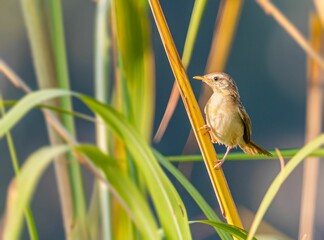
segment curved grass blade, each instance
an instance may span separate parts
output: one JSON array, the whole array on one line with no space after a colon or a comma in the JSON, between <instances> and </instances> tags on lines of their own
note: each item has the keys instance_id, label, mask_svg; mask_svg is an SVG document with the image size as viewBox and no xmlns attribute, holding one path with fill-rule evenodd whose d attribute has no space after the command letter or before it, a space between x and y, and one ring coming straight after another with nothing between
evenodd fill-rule
<instances>
[{"instance_id":1,"label":"curved grass blade","mask_svg":"<svg viewBox=\"0 0 324 240\"><path fill-rule=\"evenodd\" d=\"M118 135L125 144L130 153L133 157L134 161L144 178L151 196L164 232L166 239L191 239L191 235L189 229L186 211L183 203L181 199L171 183L162 170L154 156L150 148L144 138L125 120L123 116L108 106L85 96L79 96L82 101L94 112L100 116L111 129L113 131Z\"/></svg>"},{"instance_id":2,"label":"curved grass blade","mask_svg":"<svg viewBox=\"0 0 324 240\"><path fill-rule=\"evenodd\" d=\"M62 146L49 147L45 147L32 154L26 161L21 170L20 174L16 179L13 186L10 190L14 192L13 197L8 200L10 202L9 207L6 212L6 218L4 230L4 239L18 239L21 231L24 210L28 204L32 196L41 175L50 162L57 156L68 152L71 147L60 145ZM78 151L83 153L91 158L97 166L104 170L106 176L114 192L132 217L135 223L141 231L142 235L145 239L159 239L158 229L153 217L149 210L149 207L132 182L115 167L114 168L115 161L109 158L105 155L96 147L83 146L77 148Z\"/></svg>"},{"instance_id":3,"label":"curved grass blade","mask_svg":"<svg viewBox=\"0 0 324 240\"><path fill-rule=\"evenodd\" d=\"M26 102L32 100L31 105L33 106L28 106L28 110L21 112L24 110L24 106L20 106L17 112L19 113L18 120L12 119L13 121L17 121L27 112L34 107L46 109L64 114L68 114L86 121L95 122L96 120L92 117L88 115L78 112L73 112L56 107L51 106L46 104L40 104L48 98L55 97L66 94L74 94L65 90L53 89L47 89L48 93L40 93L37 91L32 94L38 94L31 97L27 95L24 98ZM278 158L276 151L269 151L272 155L272 157L261 155L247 155L246 153L240 152L231 153L227 156L226 160L277 160ZM173 162L196 161L203 161L202 155L188 155L184 156L169 156L165 157L168 161ZM295 149L285 149L280 151L284 158L290 158L297 154L300 150L300 147ZM306 155L312 157L324 157L324 148L319 148ZM8 101L3 101L4 105L14 107L19 101L10 101L6 100ZM2 123L0 125L0 137L3 136L4 131ZM219 153L219 158L223 158L223 154ZM10 129L13 125L15 124L10 124ZM37 100L38 96L41 99ZM46 95L49 93L48 97ZM51 91L57 92L55 93ZM8 121L8 123L12 120ZM36 103L33 102L36 101Z\"/></svg>"},{"instance_id":4,"label":"curved grass blade","mask_svg":"<svg viewBox=\"0 0 324 240\"><path fill-rule=\"evenodd\" d=\"M181 184L186 190L194 200L208 219L214 222L221 222L221 221L218 217L214 211L201 195L189 181L184 177L180 171L176 168L163 156L158 152L154 150L154 153L156 156L161 165L167 169ZM223 231L216 228L216 230L221 239L231 240L232 238L230 235Z\"/></svg>"},{"instance_id":5,"label":"curved grass blade","mask_svg":"<svg viewBox=\"0 0 324 240\"><path fill-rule=\"evenodd\" d=\"M19 175L20 170L20 166L19 165L16 151L13 139L9 130L6 134L6 138L11 159L11 160L15 174L15 176ZM33 215L29 205L27 205L25 212L25 216L28 230L30 239L33 240L37 240L39 239ZM0 94L0 116L4 115L5 113L5 109L2 97ZM1 229L0 231L0 236L1 234ZM7 196L7 198L9 197L11 196Z\"/></svg>"},{"instance_id":6,"label":"curved grass blade","mask_svg":"<svg viewBox=\"0 0 324 240\"><path fill-rule=\"evenodd\" d=\"M313 140L303 147L285 166L282 170L277 176L272 183L268 189L259 207L252 224L250 229L249 234L247 239L252 239L256 232L258 227L261 223L262 219L280 188L283 183L297 166L312 152L324 144L324 134L323 134Z\"/></svg>"},{"instance_id":7,"label":"curved grass blade","mask_svg":"<svg viewBox=\"0 0 324 240\"><path fill-rule=\"evenodd\" d=\"M83 95L72 93L68 91L55 89L48 89L35 92L27 95L8 112L0 122L0 138L7 131L22 117L33 107L42 102L49 99L70 94L76 96L88 105L96 114L100 115L107 125L123 140L134 160L137 166L144 178L156 209L166 237L170 239L191 239L191 236L188 224L187 214L184 205L175 189L159 165L145 139L126 121L122 115L110 107Z\"/></svg>"},{"instance_id":8,"label":"curved grass blade","mask_svg":"<svg viewBox=\"0 0 324 240\"><path fill-rule=\"evenodd\" d=\"M16 177L10 190L14 191L13 197L7 200L11 203L6 205L10 207L6 211L6 219L4 229L4 239L9 239L13 240L18 239L21 232L23 218L25 209L28 205L31 198L41 175L50 162L57 156L66 152L69 148L66 146L59 146L55 147L49 147L43 148L31 155L26 161L21 170L20 174Z\"/></svg>"},{"instance_id":9,"label":"curved grass blade","mask_svg":"<svg viewBox=\"0 0 324 240\"><path fill-rule=\"evenodd\" d=\"M255 155L249 155L243 152L239 152L229 153L226 159L229 160L273 160L277 161L278 157L277 152L273 150L274 151L268 150L272 155L271 157L259 154ZM45 104L36 104L35 107L49 110L63 114L67 114L83 120L91 122L96 123L96 119L92 116L75 111L71 111L65 110L61 108ZM163 156L167 161L174 162L180 162L199 161L203 161L202 155L187 155L183 156ZM281 154L282 154L283 158L290 158L297 154L300 148L293 148L291 149L286 149L280 150ZM320 148L315 150L307 155L310 157L324 157L324 148ZM3 101L4 106L8 106L12 107L19 101L12 101L6 100L8 101ZM220 159L223 157L224 153L219 153L218 155Z\"/></svg>"},{"instance_id":10,"label":"curved grass blade","mask_svg":"<svg viewBox=\"0 0 324 240\"><path fill-rule=\"evenodd\" d=\"M85 114L84 114L80 112L67 110L62 108L46 104L37 104L35 107L37 108L50 110L51 111L53 112L68 115L77 118L87 121L91 122L96 123L96 119L92 116ZM3 101L3 105L7 107L12 107L18 103L18 101L14 100L5 100L7 101Z\"/></svg>"},{"instance_id":11,"label":"curved grass blade","mask_svg":"<svg viewBox=\"0 0 324 240\"><path fill-rule=\"evenodd\" d=\"M126 210L140 231L141 235L144 239L159 239L158 228L152 213L151 212L148 203L143 196L139 190L136 186L126 174L121 171L116 163L118 160L112 158L105 154L98 148L94 146L90 145L81 145L76 148L77 151L85 155L92 160L95 165L103 171L105 175L107 180L113 187L113 191L117 191L119 196L122 200L119 202L124 202L124 206Z\"/></svg>"},{"instance_id":12,"label":"curved grass blade","mask_svg":"<svg viewBox=\"0 0 324 240\"><path fill-rule=\"evenodd\" d=\"M118 49L120 52L120 60L124 78L126 84L127 96L129 97L130 117L141 134L148 140L150 139L151 135L154 112L155 83L153 54L150 29L150 20L147 14L147 10L146 6L138 0L119 0L117 1L112 1L112 10L116 19L116 29L118 45Z\"/></svg>"},{"instance_id":13,"label":"curved grass blade","mask_svg":"<svg viewBox=\"0 0 324 240\"><path fill-rule=\"evenodd\" d=\"M114 106L123 113L123 114L136 128L145 137L146 141L150 141L153 122L155 94L154 67L150 28L150 20L147 14L147 9L143 1L135 0L120 0L116 1L112 1L112 6L111 10L113 30L112 29L115 65L116 76L113 102L117 103ZM134 238L138 233L132 230L131 222L123 211L116 205L113 214L113 220L116 227L113 230L113 239L127 239ZM123 157L123 161L119 161L120 165L124 166L125 171L128 171L134 182L144 190L145 188L143 181L138 173L133 161L128 157ZM116 157L128 155L125 150L124 144L118 140L113 143Z\"/></svg>"},{"instance_id":14,"label":"curved grass blade","mask_svg":"<svg viewBox=\"0 0 324 240\"><path fill-rule=\"evenodd\" d=\"M68 71L64 39L63 20L62 16L61 1L53 0L48 1L30 0L22 0L21 3L33 60L39 88L43 89L52 87L69 88ZM55 167L55 171L61 205L62 216L64 223L65 236L69 236L69 232L75 221L80 222L85 217L86 209L85 197L82 184L82 178L80 168L78 161L67 156L61 156L54 163ZM50 123L46 121L49 140L54 145L58 145L62 143L61 139ZM73 136L74 128L73 118L69 116L61 116L60 121L65 127L69 134ZM61 101L61 106L71 110L71 102L66 95L65 99ZM63 164L67 158L70 164ZM59 102L50 103L58 106Z\"/></svg>"},{"instance_id":15,"label":"curved grass blade","mask_svg":"<svg viewBox=\"0 0 324 240\"><path fill-rule=\"evenodd\" d=\"M66 90L54 89L48 89L46 90L36 91L36 92L28 94L24 97L16 104L14 106L11 110L7 112L5 116L0 120L0 138L15 125L24 115L34 107L43 102L49 99L65 95L72 94L72 93Z\"/></svg>"},{"instance_id":16,"label":"curved grass blade","mask_svg":"<svg viewBox=\"0 0 324 240\"><path fill-rule=\"evenodd\" d=\"M3 126L2 130L9 129L10 129L14 123L18 121L26 112L34 106L36 106L41 102L48 99L49 98L70 93L66 91L56 90L46 90L44 94L44 92L37 92L26 96L22 101L18 102L12 110L6 115L5 119L1 120L0 126ZM10 123L12 124L7 124Z\"/></svg>"},{"instance_id":17,"label":"curved grass blade","mask_svg":"<svg viewBox=\"0 0 324 240\"><path fill-rule=\"evenodd\" d=\"M190 223L200 223L209 225L222 230L225 231L238 239L242 240L246 240L248 233L248 232L243 229L240 228L233 225L227 224L225 223L215 222L207 220L200 220L198 221L190 221ZM256 238L253 238L253 240L256 240Z\"/></svg>"}]
</instances>

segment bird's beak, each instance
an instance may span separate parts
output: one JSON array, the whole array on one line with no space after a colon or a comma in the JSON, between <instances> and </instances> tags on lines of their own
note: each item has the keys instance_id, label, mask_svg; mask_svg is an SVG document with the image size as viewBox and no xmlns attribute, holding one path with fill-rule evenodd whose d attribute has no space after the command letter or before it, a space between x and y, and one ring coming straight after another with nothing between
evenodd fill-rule
<instances>
[{"instance_id":1,"label":"bird's beak","mask_svg":"<svg viewBox=\"0 0 324 240\"><path fill-rule=\"evenodd\" d=\"M198 76L194 76L193 78L197 80L205 81L204 80L206 79L204 77Z\"/></svg>"}]
</instances>

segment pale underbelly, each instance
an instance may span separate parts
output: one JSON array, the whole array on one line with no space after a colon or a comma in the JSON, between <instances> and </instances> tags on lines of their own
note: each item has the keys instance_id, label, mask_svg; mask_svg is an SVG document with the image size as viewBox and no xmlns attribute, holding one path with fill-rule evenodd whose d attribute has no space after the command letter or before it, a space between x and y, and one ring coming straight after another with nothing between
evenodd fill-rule
<instances>
[{"instance_id":1,"label":"pale underbelly","mask_svg":"<svg viewBox=\"0 0 324 240\"><path fill-rule=\"evenodd\" d=\"M231 111L223 112L225 111L217 111L215 115L215 111L213 117L207 119L207 121L208 125L212 128L213 132L215 135L218 142L227 146L233 147L239 144L243 139L244 129L242 120L239 114L239 113Z\"/></svg>"}]
</instances>

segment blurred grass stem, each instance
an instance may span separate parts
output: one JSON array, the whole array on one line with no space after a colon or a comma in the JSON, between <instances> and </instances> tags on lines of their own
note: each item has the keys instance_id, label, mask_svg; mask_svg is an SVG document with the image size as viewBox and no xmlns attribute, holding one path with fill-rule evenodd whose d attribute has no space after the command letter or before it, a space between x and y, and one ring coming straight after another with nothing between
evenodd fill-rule
<instances>
[{"instance_id":1,"label":"blurred grass stem","mask_svg":"<svg viewBox=\"0 0 324 240\"><path fill-rule=\"evenodd\" d=\"M63 22L63 18L61 2L60 0L49 0L49 27L51 30L51 43L53 55L53 62L56 79L54 83L58 88L70 90L70 83L68 69ZM69 180L71 182L73 217L74 225L76 222L83 224L85 220L86 212L86 205L81 170L78 162L72 154L69 153L64 156L67 162L63 163L63 159L60 164L66 164L68 172ZM61 114L59 116L65 129L69 132L71 136L75 136L75 131L74 120L71 115ZM63 110L73 111L72 101L70 96L60 98L59 105ZM71 228L71 226L66 226L66 228Z\"/></svg>"},{"instance_id":2,"label":"blurred grass stem","mask_svg":"<svg viewBox=\"0 0 324 240\"><path fill-rule=\"evenodd\" d=\"M109 67L109 60L108 56L110 43L107 30L108 28L108 13L110 9L110 0L101 0L96 2L95 32L95 67L94 65L95 73L95 98L99 101L106 103L108 102L108 79L107 79ZM111 232L112 232L111 225L112 222L111 217L111 199L110 195L108 191L107 185L100 181L97 183L99 187L97 192L93 192L99 194L99 198L101 209L101 213L100 215L101 219L100 224L101 222L102 239L107 240L112 239ZM108 133L105 125L102 119L98 116L96 116L96 141L98 146L104 153L108 153Z\"/></svg>"},{"instance_id":3,"label":"blurred grass stem","mask_svg":"<svg viewBox=\"0 0 324 240\"><path fill-rule=\"evenodd\" d=\"M67 143L73 146L80 144L75 140L75 138L69 134L61 123L57 118L51 111L46 109L42 109L42 112L48 122L56 131ZM0 59L0 72L3 72L4 74L10 81L13 85L27 93L31 93L32 91L30 87L14 72L13 72L11 68ZM86 167L99 179L104 182L106 182L106 181L103 176L94 166L91 161L85 157L80 155L76 155L76 156L79 160L79 162L85 164ZM87 118L88 120L93 121L95 121L91 118Z\"/></svg>"},{"instance_id":4,"label":"blurred grass stem","mask_svg":"<svg viewBox=\"0 0 324 240\"><path fill-rule=\"evenodd\" d=\"M261 155L249 155L243 152L230 153L226 158L226 160L233 160L231 161L240 160L272 160L277 160L279 156L277 155L276 151L268 151L273 155L272 157ZM169 161L174 162L196 161L202 161L203 157L200 155L185 155L183 156L170 156L165 158L169 160ZM297 149L292 149L280 150L281 153L283 158L290 158L294 156L301 149L299 148ZM306 156L323 157L324 157L324 148L320 148L316 150L315 150L308 155ZM218 154L219 158L223 158L223 154Z\"/></svg>"},{"instance_id":5,"label":"blurred grass stem","mask_svg":"<svg viewBox=\"0 0 324 240\"><path fill-rule=\"evenodd\" d=\"M267 14L272 15L274 19L278 22L278 24L282 26L285 30L300 46L305 52L317 62L322 69L324 69L324 61L323 59L314 49L300 32L285 16L280 10L273 5L271 1L267 0L256 0L256 1L263 9Z\"/></svg>"},{"instance_id":6,"label":"blurred grass stem","mask_svg":"<svg viewBox=\"0 0 324 240\"><path fill-rule=\"evenodd\" d=\"M303 183L301 201L300 221L299 228L299 236L300 240L306 233L308 239L314 239L313 233L314 229L316 202L318 180L320 160L317 156L316 157L308 158L304 161L303 176ZM321 77L323 76L323 72L318 63L309 57L308 60L308 82L307 97L306 118L305 143L316 137L321 133L322 123L322 116L323 110L322 98ZM310 16L310 43L319 54L323 48L324 33L319 16L312 14Z\"/></svg>"},{"instance_id":7,"label":"blurred grass stem","mask_svg":"<svg viewBox=\"0 0 324 240\"><path fill-rule=\"evenodd\" d=\"M38 83L40 89L48 88L55 86L56 79L53 59L51 48L48 29L44 15L44 2L37 0L27 0L21 2L28 34L29 37ZM71 233L71 226L73 226L74 213L73 208L73 198L72 189L66 157L59 156L54 163L56 178L57 180L61 205L65 233L67 238ZM51 144L55 145L63 142L51 126L47 122L47 127Z\"/></svg>"},{"instance_id":8,"label":"blurred grass stem","mask_svg":"<svg viewBox=\"0 0 324 240\"><path fill-rule=\"evenodd\" d=\"M321 21L323 27L324 25L324 1L320 0L315 0L313 1L317 11L317 13Z\"/></svg>"}]
</instances>

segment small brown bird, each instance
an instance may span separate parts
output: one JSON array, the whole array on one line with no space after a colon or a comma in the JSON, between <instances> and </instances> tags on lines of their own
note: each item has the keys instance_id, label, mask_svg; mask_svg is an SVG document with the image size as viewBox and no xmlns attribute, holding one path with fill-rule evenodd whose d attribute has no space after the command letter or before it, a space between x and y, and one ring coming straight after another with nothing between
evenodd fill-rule
<instances>
[{"instance_id":1,"label":"small brown bird","mask_svg":"<svg viewBox=\"0 0 324 240\"><path fill-rule=\"evenodd\" d=\"M272 154L265 150L250 139L252 131L250 118L241 102L237 87L233 79L227 73L211 73L206 75L193 77L194 79L201 80L212 88L213 93L206 105L204 110L206 117L207 124L201 128L204 129L210 134L212 143L219 143L227 146L227 150L222 160L217 160L218 163L213 168L221 167L231 149L237 145L246 153L252 155L259 154L263 154L268 156L272 156Z\"/></svg>"}]
</instances>

